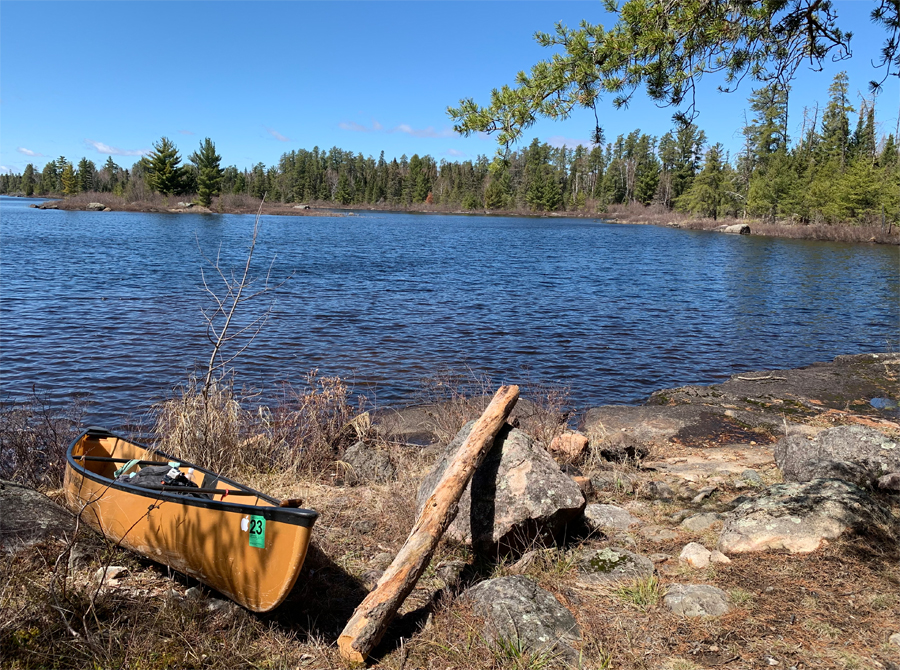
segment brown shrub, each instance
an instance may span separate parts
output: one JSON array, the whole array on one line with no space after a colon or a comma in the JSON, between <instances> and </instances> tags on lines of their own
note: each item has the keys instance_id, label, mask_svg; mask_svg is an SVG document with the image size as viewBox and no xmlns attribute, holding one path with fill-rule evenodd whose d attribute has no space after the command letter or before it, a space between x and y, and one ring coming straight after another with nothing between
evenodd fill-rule
<instances>
[{"instance_id":1,"label":"brown shrub","mask_svg":"<svg viewBox=\"0 0 900 670\"><path fill-rule=\"evenodd\" d=\"M66 404L63 409L55 404L49 394L34 389L25 401L7 400L0 401L0 478L16 481L35 489L56 489L61 487L65 468L65 455L69 444L79 433L85 405L81 400Z\"/></svg>"},{"instance_id":2,"label":"brown shrub","mask_svg":"<svg viewBox=\"0 0 900 670\"><path fill-rule=\"evenodd\" d=\"M368 431L369 423L362 403L352 406L348 385L338 377L319 377L316 370L308 374L303 388L297 389L285 384L282 400L272 407L259 404L257 395L248 391L237 392L231 378L220 379L204 394L201 382L194 377L177 389L173 397L155 406L153 414L153 432L157 437L157 446L166 453L226 475L279 472L306 475L315 479L325 474L345 448Z\"/></svg>"}]
</instances>

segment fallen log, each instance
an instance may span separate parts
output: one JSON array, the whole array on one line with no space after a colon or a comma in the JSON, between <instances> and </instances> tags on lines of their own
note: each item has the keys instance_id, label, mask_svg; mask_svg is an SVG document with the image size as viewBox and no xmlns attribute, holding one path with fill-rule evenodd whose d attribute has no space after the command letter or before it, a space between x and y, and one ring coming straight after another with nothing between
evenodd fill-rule
<instances>
[{"instance_id":1,"label":"fallen log","mask_svg":"<svg viewBox=\"0 0 900 670\"><path fill-rule=\"evenodd\" d=\"M374 589L357 608L338 639L339 650L343 658L354 663L364 663L371 652L380 641L388 624L425 570L442 536L456 515L458 502L472 475L491 446L518 399L519 391L518 386L502 386L473 427L468 437L459 449L424 506L405 543Z\"/></svg>"}]
</instances>

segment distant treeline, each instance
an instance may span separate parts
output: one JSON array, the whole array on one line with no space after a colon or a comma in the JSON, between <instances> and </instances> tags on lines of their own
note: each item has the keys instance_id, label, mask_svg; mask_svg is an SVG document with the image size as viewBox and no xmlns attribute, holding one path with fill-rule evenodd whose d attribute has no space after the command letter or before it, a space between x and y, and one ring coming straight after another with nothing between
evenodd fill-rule
<instances>
[{"instance_id":1,"label":"distant treeline","mask_svg":"<svg viewBox=\"0 0 900 670\"><path fill-rule=\"evenodd\" d=\"M0 192L30 195L69 195L81 192L111 192L137 202L151 192L191 197L208 206L216 194L243 194L283 203L319 202L340 205L377 205L399 209L423 204L445 209L547 212L577 211L604 212L609 205L623 203L656 204L705 217L743 216L821 223L861 223L900 219L900 161L895 133L877 133L873 100L862 100L857 110L850 102L848 77L843 72L834 78L824 110L817 104L804 110L800 135L794 142L788 137L788 90L774 85L755 90L748 101L752 115L743 128L743 147L735 157L729 156L720 144L712 144L697 124L680 125L658 138L636 130L611 142L588 147L556 148L535 139L529 146L503 157L450 162L425 155L386 160L382 151L378 159L336 148L292 151L283 155L276 166L255 165L250 169L222 168L213 143L207 138L183 166L176 146L166 137L155 143L153 152L125 170L110 157L100 169L84 157L75 165L63 157L47 163L40 173L30 163L21 174L0 175Z\"/></svg>"}]
</instances>

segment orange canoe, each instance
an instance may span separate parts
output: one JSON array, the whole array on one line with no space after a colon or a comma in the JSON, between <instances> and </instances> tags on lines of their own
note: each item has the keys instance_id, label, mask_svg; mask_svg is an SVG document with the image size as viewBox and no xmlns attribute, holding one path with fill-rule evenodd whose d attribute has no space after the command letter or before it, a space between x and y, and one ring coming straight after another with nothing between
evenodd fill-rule
<instances>
[{"instance_id":1,"label":"orange canoe","mask_svg":"<svg viewBox=\"0 0 900 670\"><path fill-rule=\"evenodd\" d=\"M91 427L73 441L68 450L65 484L68 505L83 520L110 539L131 550L199 580L253 612L266 612L278 606L291 590L302 568L317 511L280 505L285 503L197 466L178 461L160 451L129 441L102 428ZM128 483L129 479L115 478L115 472L123 467L133 470L170 464L198 488Z\"/></svg>"}]
</instances>

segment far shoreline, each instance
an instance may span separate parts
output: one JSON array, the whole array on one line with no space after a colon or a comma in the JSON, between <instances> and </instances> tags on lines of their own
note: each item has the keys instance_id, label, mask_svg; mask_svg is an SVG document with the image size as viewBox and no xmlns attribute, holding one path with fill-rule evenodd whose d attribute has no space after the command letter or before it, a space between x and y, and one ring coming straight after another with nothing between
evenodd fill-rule
<instances>
[{"instance_id":1,"label":"far shoreline","mask_svg":"<svg viewBox=\"0 0 900 670\"><path fill-rule=\"evenodd\" d=\"M264 204L261 211L264 215L287 216L354 216L356 212L368 211L419 214L535 218L571 218L588 219L614 224L652 225L690 230L720 231L727 226L749 226L751 235L787 239L842 242L847 243L900 245L900 226L867 225L766 222L756 219L723 218L719 219L699 218L663 208L636 204L611 207L608 212L569 211L563 212L540 212L509 210L467 210L439 207L424 204L402 207L357 204L339 205L315 201L307 204L281 203ZM55 209L67 211L115 211L154 214L159 213L199 213L251 215L260 211L259 205L249 202L247 197L217 197L209 209L174 196L167 198L156 195L152 201L125 202L121 197L92 193L62 199L43 196L11 196L46 200L36 209ZM89 205L102 204L105 209L101 210Z\"/></svg>"}]
</instances>

